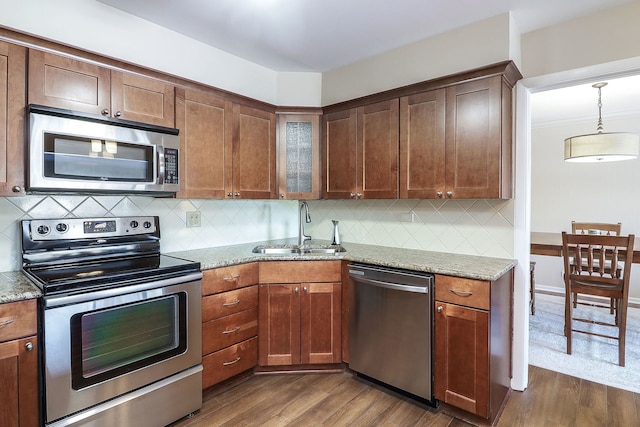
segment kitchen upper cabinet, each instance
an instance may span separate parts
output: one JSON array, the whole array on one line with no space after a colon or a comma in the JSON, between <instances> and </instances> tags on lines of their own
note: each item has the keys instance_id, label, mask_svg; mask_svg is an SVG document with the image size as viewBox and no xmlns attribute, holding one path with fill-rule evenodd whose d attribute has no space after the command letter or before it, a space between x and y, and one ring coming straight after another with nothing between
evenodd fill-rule
<instances>
[{"instance_id":1,"label":"kitchen upper cabinet","mask_svg":"<svg viewBox=\"0 0 640 427\"><path fill-rule=\"evenodd\" d=\"M341 302L340 261L288 261L283 262L265 262L260 264L259 329L259 365L264 366L272 366L310 364L324 364L339 363L342 357L341 350Z\"/></svg>"},{"instance_id":2,"label":"kitchen upper cabinet","mask_svg":"<svg viewBox=\"0 0 640 427\"><path fill-rule=\"evenodd\" d=\"M0 395L0 425L10 427L27 427L39 425L38 384L38 353L36 300L31 300L0 304L0 383L2 391Z\"/></svg>"},{"instance_id":3,"label":"kitchen upper cabinet","mask_svg":"<svg viewBox=\"0 0 640 427\"><path fill-rule=\"evenodd\" d=\"M399 131L399 99L393 99L346 110L326 114L323 119L323 197L328 199L367 198L392 199L398 197Z\"/></svg>"},{"instance_id":4,"label":"kitchen upper cabinet","mask_svg":"<svg viewBox=\"0 0 640 427\"><path fill-rule=\"evenodd\" d=\"M511 90L499 75L478 80L462 83L447 88L446 97L446 167L444 198L512 198L512 179Z\"/></svg>"},{"instance_id":5,"label":"kitchen upper cabinet","mask_svg":"<svg viewBox=\"0 0 640 427\"><path fill-rule=\"evenodd\" d=\"M407 198L422 199L433 198L442 195L445 189L445 131L446 89L438 89L431 91L412 95L400 98L400 198Z\"/></svg>"},{"instance_id":6,"label":"kitchen upper cabinet","mask_svg":"<svg viewBox=\"0 0 640 427\"><path fill-rule=\"evenodd\" d=\"M272 199L277 197L276 176L276 120L275 113L234 103L232 110L232 168L225 168L226 180L226 198Z\"/></svg>"},{"instance_id":7,"label":"kitchen upper cabinet","mask_svg":"<svg viewBox=\"0 0 640 427\"><path fill-rule=\"evenodd\" d=\"M502 80L500 75L453 85L448 87L400 98L400 153L401 163L400 194L402 198L510 198L512 194L511 171L511 90Z\"/></svg>"},{"instance_id":8,"label":"kitchen upper cabinet","mask_svg":"<svg viewBox=\"0 0 640 427\"><path fill-rule=\"evenodd\" d=\"M26 66L26 48L0 41L0 196L24 195L25 175L24 171L25 117L25 88Z\"/></svg>"},{"instance_id":9,"label":"kitchen upper cabinet","mask_svg":"<svg viewBox=\"0 0 640 427\"><path fill-rule=\"evenodd\" d=\"M176 126L180 130L181 146L181 162L180 166L182 181L181 190L177 196L184 198L213 198L222 199L226 197L226 170L232 169L232 137L231 124L232 106L231 102L220 97L204 92L187 89L176 89Z\"/></svg>"},{"instance_id":10,"label":"kitchen upper cabinet","mask_svg":"<svg viewBox=\"0 0 640 427\"><path fill-rule=\"evenodd\" d=\"M320 147L320 114L287 113L289 114L277 114L278 122L278 193L280 199L288 200L320 199L321 152Z\"/></svg>"},{"instance_id":11,"label":"kitchen upper cabinet","mask_svg":"<svg viewBox=\"0 0 640 427\"><path fill-rule=\"evenodd\" d=\"M512 269L496 281L491 282L437 275L435 279L434 381L434 393L436 398L443 402L483 418L493 421L499 412L510 388L511 372L511 351L512 329L511 325L513 274Z\"/></svg>"},{"instance_id":12,"label":"kitchen upper cabinet","mask_svg":"<svg viewBox=\"0 0 640 427\"><path fill-rule=\"evenodd\" d=\"M114 70L91 63L64 56L38 50L29 49L28 92L28 103L38 104L110 117L123 119L172 128L175 127L175 97L173 85L162 81L135 74Z\"/></svg>"}]
</instances>

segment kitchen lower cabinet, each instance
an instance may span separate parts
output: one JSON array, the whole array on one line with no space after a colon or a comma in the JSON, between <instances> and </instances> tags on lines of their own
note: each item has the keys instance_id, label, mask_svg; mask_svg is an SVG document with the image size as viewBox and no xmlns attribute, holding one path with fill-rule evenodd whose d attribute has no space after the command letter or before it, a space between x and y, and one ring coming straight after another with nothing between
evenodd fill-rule
<instances>
[{"instance_id":1,"label":"kitchen lower cabinet","mask_svg":"<svg viewBox=\"0 0 640 427\"><path fill-rule=\"evenodd\" d=\"M260 264L259 351L259 366L280 366L340 363L342 359L341 346L341 261L285 261L283 262L264 262Z\"/></svg>"},{"instance_id":2,"label":"kitchen lower cabinet","mask_svg":"<svg viewBox=\"0 0 640 427\"><path fill-rule=\"evenodd\" d=\"M202 290L203 295L202 306L202 315L203 389L207 388L240 373L251 369L257 365L258 303L258 263L251 263L203 271Z\"/></svg>"},{"instance_id":3,"label":"kitchen lower cabinet","mask_svg":"<svg viewBox=\"0 0 640 427\"><path fill-rule=\"evenodd\" d=\"M434 385L436 399L454 407L488 420L493 421L499 412L510 389L511 374L512 306L513 269L497 280L492 282L438 275L435 278Z\"/></svg>"},{"instance_id":4,"label":"kitchen lower cabinet","mask_svg":"<svg viewBox=\"0 0 640 427\"><path fill-rule=\"evenodd\" d=\"M0 425L4 427L27 427L39 425L38 384L38 342L36 334L37 330L37 305L35 299L17 302L0 304L0 391Z\"/></svg>"},{"instance_id":5,"label":"kitchen lower cabinet","mask_svg":"<svg viewBox=\"0 0 640 427\"><path fill-rule=\"evenodd\" d=\"M24 168L25 120L26 48L9 43L0 41L0 196L15 196L24 195L25 177Z\"/></svg>"}]
</instances>

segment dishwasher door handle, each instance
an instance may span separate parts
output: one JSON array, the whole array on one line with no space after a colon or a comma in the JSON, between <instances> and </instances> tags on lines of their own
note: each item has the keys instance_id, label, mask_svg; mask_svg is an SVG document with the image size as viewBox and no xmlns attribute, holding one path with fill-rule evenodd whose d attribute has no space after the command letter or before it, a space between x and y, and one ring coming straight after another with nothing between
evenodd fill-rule
<instances>
[{"instance_id":1,"label":"dishwasher door handle","mask_svg":"<svg viewBox=\"0 0 640 427\"><path fill-rule=\"evenodd\" d=\"M350 278L356 282L360 282L371 285L384 288L401 291L408 292L427 294L429 293L429 286L412 286L380 281L372 279L368 279L363 277L355 277L350 275Z\"/></svg>"}]
</instances>

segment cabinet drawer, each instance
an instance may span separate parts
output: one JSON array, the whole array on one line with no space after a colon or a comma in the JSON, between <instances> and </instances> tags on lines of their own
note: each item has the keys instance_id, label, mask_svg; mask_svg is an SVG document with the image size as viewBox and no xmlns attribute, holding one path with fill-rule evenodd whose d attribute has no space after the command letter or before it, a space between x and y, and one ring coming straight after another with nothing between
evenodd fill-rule
<instances>
[{"instance_id":1,"label":"cabinet drawer","mask_svg":"<svg viewBox=\"0 0 640 427\"><path fill-rule=\"evenodd\" d=\"M26 300L24 301L14 302L10 303L0 304L0 342L14 339L30 335L35 335L37 331L37 309L36 300Z\"/></svg>"},{"instance_id":2,"label":"cabinet drawer","mask_svg":"<svg viewBox=\"0 0 640 427\"><path fill-rule=\"evenodd\" d=\"M439 301L451 303L486 310L490 310L490 282L471 279L453 277L449 276L436 275L435 280L435 299Z\"/></svg>"},{"instance_id":3,"label":"cabinet drawer","mask_svg":"<svg viewBox=\"0 0 640 427\"><path fill-rule=\"evenodd\" d=\"M316 282L341 282L341 261L270 261L270 262L260 262L260 283L293 283Z\"/></svg>"},{"instance_id":4,"label":"cabinet drawer","mask_svg":"<svg viewBox=\"0 0 640 427\"><path fill-rule=\"evenodd\" d=\"M202 321L204 322L257 307L258 301L258 286L253 286L226 292L218 294L203 297L202 302Z\"/></svg>"},{"instance_id":5,"label":"cabinet drawer","mask_svg":"<svg viewBox=\"0 0 640 427\"><path fill-rule=\"evenodd\" d=\"M235 289L257 284L259 275L258 263L250 263L207 270L203 271L202 288L202 295L208 295Z\"/></svg>"},{"instance_id":6,"label":"cabinet drawer","mask_svg":"<svg viewBox=\"0 0 640 427\"><path fill-rule=\"evenodd\" d=\"M203 390L222 381L242 372L252 368L257 365L258 350L257 337L250 339L216 352L203 357Z\"/></svg>"},{"instance_id":7,"label":"cabinet drawer","mask_svg":"<svg viewBox=\"0 0 640 427\"><path fill-rule=\"evenodd\" d=\"M258 314L257 307L249 310L244 311L206 322L202 325L202 341L203 355L217 351L221 349L258 335Z\"/></svg>"}]
</instances>

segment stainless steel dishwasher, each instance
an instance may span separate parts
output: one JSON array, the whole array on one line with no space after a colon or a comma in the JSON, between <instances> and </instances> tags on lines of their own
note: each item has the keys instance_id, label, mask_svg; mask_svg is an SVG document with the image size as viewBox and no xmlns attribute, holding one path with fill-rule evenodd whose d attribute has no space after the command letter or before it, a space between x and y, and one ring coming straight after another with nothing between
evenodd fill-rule
<instances>
[{"instance_id":1,"label":"stainless steel dishwasher","mask_svg":"<svg viewBox=\"0 0 640 427\"><path fill-rule=\"evenodd\" d=\"M432 299L434 278L432 274L353 263L349 267L350 288L349 317L349 350L350 356L349 367L358 373L416 396L433 405L432 378L432 338L433 334Z\"/></svg>"}]
</instances>

